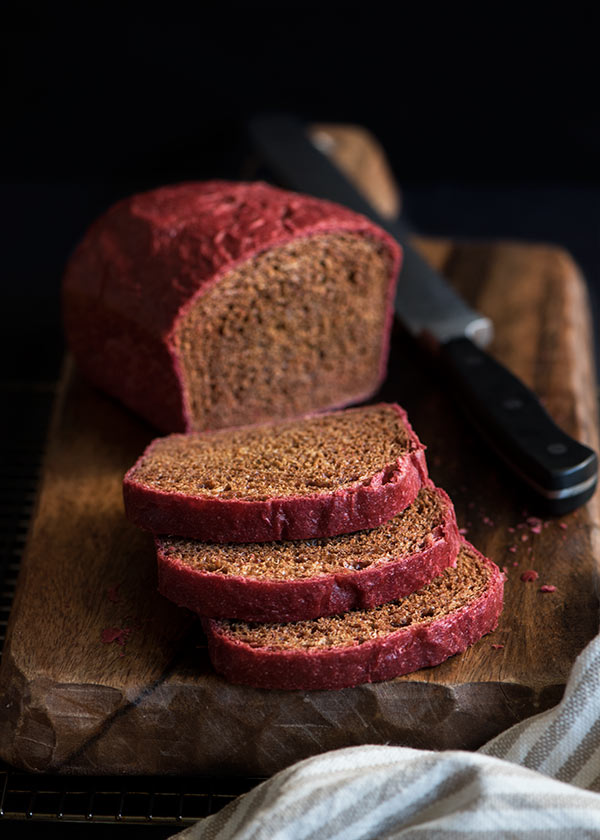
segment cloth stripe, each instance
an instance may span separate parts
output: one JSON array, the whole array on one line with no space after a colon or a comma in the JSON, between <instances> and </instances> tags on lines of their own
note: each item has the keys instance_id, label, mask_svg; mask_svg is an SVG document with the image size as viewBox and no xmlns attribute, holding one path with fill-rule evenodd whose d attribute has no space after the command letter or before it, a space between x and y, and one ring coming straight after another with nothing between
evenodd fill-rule
<instances>
[{"instance_id":1,"label":"cloth stripe","mask_svg":"<svg viewBox=\"0 0 600 840\"><path fill-rule=\"evenodd\" d=\"M576 718L583 716L589 721L591 726L597 717L600 709L600 639L598 636L584 651L576 661L567 685L564 697L556 708L521 723L503 733L483 747L480 752L513 761L534 769L544 771L543 765L545 760L563 737L568 735L575 723ZM585 741L590 750L598 749L598 741L588 741L587 735ZM561 750L566 759L565 750L571 752L566 744Z\"/></svg>"},{"instance_id":2,"label":"cloth stripe","mask_svg":"<svg viewBox=\"0 0 600 840\"><path fill-rule=\"evenodd\" d=\"M578 786L585 787L575 780L578 776L591 757L590 752L590 743L600 743L600 718L598 718L590 724L589 715L585 716L585 729L581 734L581 738L580 743L575 746L571 743L571 752L566 755L557 767L555 771L549 774L562 781L578 784ZM544 772L549 772L546 767Z\"/></svg>"},{"instance_id":3,"label":"cloth stripe","mask_svg":"<svg viewBox=\"0 0 600 840\"><path fill-rule=\"evenodd\" d=\"M600 650L597 655L593 658L589 665L578 678L568 695L559 705L561 713L554 716L539 739L532 745L523 762L525 766L536 768L544 772L544 764L549 768L553 768L552 753L558 750L564 750L567 745L562 742L568 737L575 737L575 731L582 721L586 725L590 715L588 703L591 692L597 693L600 687Z\"/></svg>"}]
</instances>

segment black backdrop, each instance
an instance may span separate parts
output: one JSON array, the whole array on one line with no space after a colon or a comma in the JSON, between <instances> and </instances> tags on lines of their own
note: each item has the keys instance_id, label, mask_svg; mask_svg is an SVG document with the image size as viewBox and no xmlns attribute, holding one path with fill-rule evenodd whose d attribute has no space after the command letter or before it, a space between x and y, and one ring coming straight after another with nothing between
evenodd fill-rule
<instances>
[{"instance_id":1,"label":"black backdrop","mask_svg":"<svg viewBox=\"0 0 600 840\"><path fill-rule=\"evenodd\" d=\"M408 11L403 3L267 3L199 4L193 21L164 6L158 19L142 7L137 14L80 4L23 8L20 20L2 33L3 154L0 161L3 202L3 279L7 375L45 377L55 370L61 354L58 295L60 273L70 250L94 216L123 194L171 181L216 176L237 177L244 152L243 124L255 111L285 109L307 118L359 122L371 128L383 142L404 192L406 212L423 232L475 236L509 236L561 242L571 249L582 265L593 292L600 283L600 105L595 86L598 75L596 52L586 48L586 35L595 36L595 20L565 15L528 21L503 6L487 6L474 15L455 8L442 12L433 4Z\"/></svg>"}]
</instances>

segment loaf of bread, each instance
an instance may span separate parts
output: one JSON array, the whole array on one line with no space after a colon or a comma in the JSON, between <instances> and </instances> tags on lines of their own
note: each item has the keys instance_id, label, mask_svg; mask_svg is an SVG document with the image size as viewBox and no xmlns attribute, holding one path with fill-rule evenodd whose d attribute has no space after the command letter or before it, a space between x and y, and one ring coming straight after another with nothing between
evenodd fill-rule
<instances>
[{"instance_id":1,"label":"loaf of bread","mask_svg":"<svg viewBox=\"0 0 600 840\"><path fill-rule=\"evenodd\" d=\"M453 655L464 650L496 627L502 606L503 576L496 566L465 541L461 547L456 568L447 568L442 575L420 590L402 599L368 610L360 610L313 620L284 624L251 624L235 620L203 619L203 625L207 635L209 655L215 670L231 682L260 688L283 689L338 689L363 683L387 680L426 667L436 665Z\"/></svg>"},{"instance_id":2,"label":"loaf of bread","mask_svg":"<svg viewBox=\"0 0 600 840\"><path fill-rule=\"evenodd\" d=\"M165 187L120 201L91 226L69 262L63 284L64 320L68 345L87 378L165 431L206 430L258 423L361 402L376 391L385 373L395 285L400 263L400 248L391 237L364 217L338 205L258 183L208 182Z\"/></svg>"},{"instance_id":3,"label":"loaf of bread","mask_svg":"<svg viewBox=\"0 0 600 840\"><path fill-rule=\"evenodd\" d=\"M159 591L169 599L204 616L234 618L257 622L284 622L304 620L356 609L367 609L411 593L428 583L448 566L455 566L460 540L452 503L445 493L428 482L411 505L392 519L376 528L326 539L220 545L173 537L159 537L157 541Z\"/></svg>"},{"instance_id":4,"label":"loaf of bread","mask_svg":"<svg viewBox=\"0 0 600 840\"><path fill-rule=\"evenodd\" d=\"M135 524L156 534L175 535L211 542L230 543L322 538L379 526L412 503L427 476L424 449L402 409L394 404L378 404L269 424L204 433L174 434L154 441L125 476L123 486L126 514Z\"/></svg>"}]
</instances>

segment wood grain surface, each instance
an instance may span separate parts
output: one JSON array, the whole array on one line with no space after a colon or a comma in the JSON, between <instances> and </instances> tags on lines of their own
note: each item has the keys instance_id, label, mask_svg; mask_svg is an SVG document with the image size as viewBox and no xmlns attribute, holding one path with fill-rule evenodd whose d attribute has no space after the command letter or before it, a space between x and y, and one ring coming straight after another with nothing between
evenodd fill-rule
<instances>
[{"instance_id":1,"label":"wood grain surface","mask_svg":"<svg viewBox=\"0 0 600 840\"><path fill-rule=\"evenodd\" d=\"M367 129L359 125L319 123L311 126L309 134L312 140L323 153L327 155L362 194L381 217L395 219L401 211L401 196L385 153L378 141Z\"/></svg>"},{"instance_id":2,"label":"wood grain surface","mask_svg":"<svg viewBox=\"0 0 600 840\"><path fill-rule=\"evenodd\" d=\"M70 773L219 773L267 775L299 759L337 747L365 743L387 743L430 748L475 748L517 721L553 705L560 698L572 661L598 628L597 570L599 512L597 495L585 508L560 519L526 520L537 512L512 478L472 433L430 360L406 335L395 329L388 377L380 396L403 403L425 444L432 478L452 495L461 527L476 546L506 569L505 608L496 632L442 665L388 682L338 691L291 692L255 690L227 684L211 670L197 620L158 596L152 540L124 519L121 489L122 476L156 432L82 380L67 360L50 432L37 507L19 580L0 672L0 757L17 766L36 771ZM554 247L503 243L469 244L421 241L419 247L481 311L494 319L497 337L491 351L537 392L559 424L586 443L598 449L596 397L587 296L581 277L568 255ZM538 581L521 582L522 572L537 569ZM554 593L540 593L542 583L557 586Z\"/></svg>"}]
</instances>

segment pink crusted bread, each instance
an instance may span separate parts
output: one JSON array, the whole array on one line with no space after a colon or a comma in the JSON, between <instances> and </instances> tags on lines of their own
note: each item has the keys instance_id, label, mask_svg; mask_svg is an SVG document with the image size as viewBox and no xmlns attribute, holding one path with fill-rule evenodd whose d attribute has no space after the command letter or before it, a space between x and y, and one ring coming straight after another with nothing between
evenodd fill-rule
<instances>
[{"instance_id":1,"label":"pink crusted bread","mask_svg":"<svg viewBox=\"0 0 600 840\"><path fill-rule=\"evenodd\" d=\"M68 264L63 285L63 309L67 343L86 377L164 431L188 431L231 427L295 416L364 401L377 390L385 372L392 315L392 301L402 252L393 239L369 220L339 205L258 183L212 182L174 185L133 196L116 204L91 226Z\"/></svg>"},{"instance_id":2,"label":"pink crusted bread","mask_svg":"<svg viewBox=\"0 0 600 840\"><path fill-rule=\"evenodd\" d=\"M126 515L135 524L154 533L188 537L209 542L228 543L323 538L379 526L412 503L427 476L424 449L402 409L394 404L376 404L271 424L199 434L173 435L155 440L125 476L123 486Z\"/></svg>"},{"instance_id":3,"label":"pink crusted bread","mask_svg":"<svg viewBox=\"0 0 600 840\"><path fill-rule=\"evenodd\" d=\"M446 493L428 481L412 505L378 528L321 540L223 545L209 544L187 539L167 537L157 539L159 591L169 599L204 616L242 619L256 622L299 621L356 609L367 609L411 593L428 583L448 566L455 565L460 541L453 506Z\"/></svg>"},{"instance_id":4,"label":"pink crusted bread","mask_svg":"<svg viewBox=\"0 0 600 840\"><path fill-rule=\"evenodd\" d=\"M461 547L456 568L447 568L442 575L420 590L402 599L373 609L288 624L254 624L216 619L203 619L210 659L216 671L231 682L260 688L305 690L316 689L337 689L386 680L440 663L452 655L463 651L497 626L503 599L503 576L495 565L466 542Z\"/></svg>"}]
</instances>

